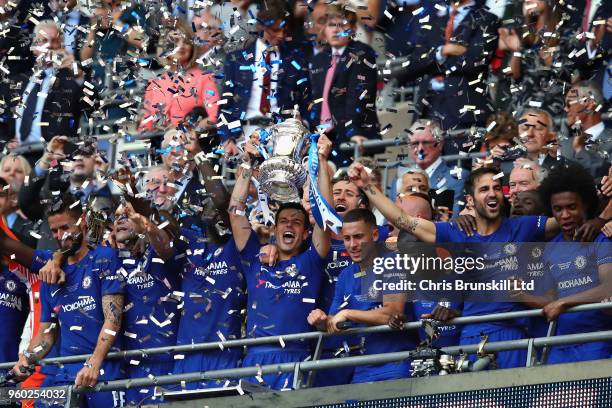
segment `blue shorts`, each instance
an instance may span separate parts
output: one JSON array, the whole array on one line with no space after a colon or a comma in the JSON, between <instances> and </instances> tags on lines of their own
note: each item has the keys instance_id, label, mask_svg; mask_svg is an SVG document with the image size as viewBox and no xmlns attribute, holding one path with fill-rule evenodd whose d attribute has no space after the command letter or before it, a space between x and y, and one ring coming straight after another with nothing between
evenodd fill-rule
<instances>
[{"instance_id":1,"label":"blue shorts","mask_svg":"<svg viewBox=\"0 0 612 408\"><path fill-rule=\"evenodd\" d=\"M527 352L526 348L519 350L515 350L499 352L496 353L496 361L497 367L501 369L508 368L522 367L526 366ZM503 341L516 340L525 338L525 331L516 327L509 326L501 328L497 330L482 330L488 337L488 343ZM462 335L460 339L460 345L465 345L478 344L481 340L480 335L468 336ZM471 354L469 357L471 361L476 361L476 356ZM470 328L476 327L476 325L470 325Z\"/></svg>"},{"instance_id":2,"label":"blue shorts","mask_svg":"<svg viewBox=\"0 0 612 408\"><path fill-rule=\"evenodd\" d=\"M587 343L575 345L557 346L551 348L547 363L548 364L554 364L567 363L603 359L609 358L612 348L610 342L593 342L591 343Z\"/></svg>"},{"instance_id":3,"label":"blue shorts","mask_svg":"<svg viewBox=\"0 0 612 408\"><path fill-rule=\"evenodd\" d=\"M404 360L405 361L395 362L379 365L375 365L359 366L355 367L354 377L353 375L352 383L360 383L398 379L410 377L410 361Z\"/></svg>"},{"instance_id":4,"label":"blue shorts","mask_svg":"<svg viewBox=\"0 0 612 408\"><path fill-rule=\"evenodd\" d=\"M138 378L143 378L152 375L155 377L172 374L174 363L175 362L166 360L164 361L152 361L142 362L137 366L127 363L127 368L126 370L128 374L127 378L133 379ZM154 387L146 387L142 388L133 388L125 390L126 399L129 404L133 404L139 406L143 404L149 404L158 403L159 401L151 399L154 391Z\"/></svg>"},{"instance_id":5,"label":"blue shorts","mask_svg":"<svg viewBox=\"0 0 612 408\"><path fill-rule=\"evenodd\" d=\"M266 347L258 347L249 349L242 362L242 367L248 367L270 365L292 362L297 362L302 361L311 354L305 350L295 350L297 349L288 350L280 348ZM292 389L293 381L293 372L288 373L262 375L264 384L275 390ZM255 377L248 377L244 379L254 383L260 383Z\"/></svg>"},{"instance_id":6,"label":"blue shorts","mask_svg":"<svg viewBox=\"0 0 612 408\"><path fill-rule=\"evenodd\" d=\"M184 359L176 361L174 365L174 374L180 374L196 372L201 372L226 369L230 369L238 367L242 354L242 350L238 348L233 348L224 350L202 352L186 353ZM222 387L226 383L226 379L220 379L201 382L193 382L185 384L187 389L213 388Z\"/></svg>"}]
</instances>

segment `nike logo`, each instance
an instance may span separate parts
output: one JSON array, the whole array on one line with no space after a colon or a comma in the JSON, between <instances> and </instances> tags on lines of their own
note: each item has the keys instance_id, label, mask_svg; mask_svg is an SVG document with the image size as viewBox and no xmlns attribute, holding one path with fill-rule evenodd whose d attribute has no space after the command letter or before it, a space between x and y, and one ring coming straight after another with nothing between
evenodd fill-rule
<instances>
[{"instance_id":1,"label":"nike logo","mask_svg":"<svg viewBox=\"0 0 612 408\"><path fill-rule=\"evenodd\" d=\"M54 291L51 293L51 297L55 297L55 296L61 289L62 288L58 289Z\"/></svg>"}]
</instances>

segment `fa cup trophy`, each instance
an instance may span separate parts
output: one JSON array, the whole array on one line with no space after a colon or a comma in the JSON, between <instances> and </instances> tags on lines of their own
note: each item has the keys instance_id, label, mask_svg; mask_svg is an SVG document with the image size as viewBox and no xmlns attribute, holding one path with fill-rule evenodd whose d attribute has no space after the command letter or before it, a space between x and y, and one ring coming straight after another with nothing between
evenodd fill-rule
<instances>
[{"instance_id":1,"label":"fa cup trophy","mask_svg":"<svg viewBox=\"0 0 612 408\"><path fill-rule=\"evenodd\" d=\"M273 200L281 202L295 202L300 201L299 189L304 185L308 174L305 162L307 158L310 145L309 132L296 117L298 113L294 113L294 117L290 118L267 129L268 134L267 141L269 156L259 167L259 174L257 178L263 192Z\"/></svg>"}]
</instances>

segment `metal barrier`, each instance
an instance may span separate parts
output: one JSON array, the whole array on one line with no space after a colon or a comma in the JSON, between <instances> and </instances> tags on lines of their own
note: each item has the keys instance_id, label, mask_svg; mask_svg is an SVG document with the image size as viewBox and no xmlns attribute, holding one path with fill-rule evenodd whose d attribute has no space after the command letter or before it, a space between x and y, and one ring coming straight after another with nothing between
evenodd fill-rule
<instances>
[{"instance_id":1,"label":"metal barrier","mask_svg":"<svg viewBox=\"0 0 612 408\"><path fill-rule=\"evenodd\" d=\"M205 343L161 347L138 350L130 350L109 353L106 359L111 360L123 359L167 353L174 353L193 352L209 350L217 350L221 347L225 348L251 346L269 344L281 344L288 341L305 340L318 340L317 347L314 353L315 359L314 363L319 360L322 339L333 336L340 335L344 336L354 334L391 332L393 329L386 325L361 328L349 329L336 334L321 332L296 333L279 336L273 336ZM607 331L530 339L516 340L489 344L498 344L492 348L486 347L492 351L502 351L506 346L508 350L527 348L530 356L534 347L597 341L601 340L602 336L612 338L612 331ZM528 317L542 317L542 309L534 309L477 316L458 317L445 323L445 325L460 325L509 320ZM40 360L40 365L56 365L81 362L85 361L91 356L88 354L72 356L49 358ZM569 309L563 313L572 313L596 310L612 309L612 302L581 305ZM476 350L477 345L446 347L444 350L452 354L462 350L470 352ZM406 323L404 330L416 330L422 326L420 321ZM8 369L13 367L17 362L0 363L0 369ZM323 364L327 368L334 368L333 361L338 361L346 359L333 359ZM354 357L370 362L369 356ZM306 371L311 370L311 365L302 365ZM404 356L407 352L395 353ZM295 363L286 363L295 368ZM347 366L342 363L336 367ZM248 368L241 368L236 370L245 370ZM349 360L358 362L363 360ZM528 361L528 366L532 364Z\"/></svg>"}]
</instances>

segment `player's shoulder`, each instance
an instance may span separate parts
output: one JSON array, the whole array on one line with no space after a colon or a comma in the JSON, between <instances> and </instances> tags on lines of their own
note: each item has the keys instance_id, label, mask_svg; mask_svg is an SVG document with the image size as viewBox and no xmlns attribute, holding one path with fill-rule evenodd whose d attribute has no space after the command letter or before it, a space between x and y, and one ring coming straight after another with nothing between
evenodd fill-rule
<instances>
[{"instance_id":1,"label":"player's shoulder","mask_svg":"<svg viewBox=\"0 0 612 408\"><path fill-rule=\"evenodd\" d=\"M612 239L607 237L602 233L600 232L595 239L594 242L599 243L612 243Z\"/></svg>"}]
</instances>

